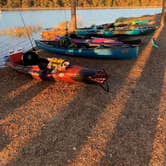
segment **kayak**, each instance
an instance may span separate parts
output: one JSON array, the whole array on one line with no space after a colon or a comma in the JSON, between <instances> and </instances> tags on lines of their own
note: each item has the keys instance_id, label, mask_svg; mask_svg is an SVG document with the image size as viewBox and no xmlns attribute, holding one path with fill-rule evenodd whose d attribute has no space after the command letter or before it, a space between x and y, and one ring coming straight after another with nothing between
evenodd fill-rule
<instances>
[{"instance_id":1,"label":"kayak","mask_svg":"<svg viewBox=\"0 0 166 166\"><path fill-rule=\"evenodd\" d=\"M109 45L107 46L116 45L122 45L126 44L133 45L140 45L141 43L141 39L130 39L126 37L120 37L116 40L115 40L111 38L107 38L93 37L92 38L80 37L74 34L70 34L68 35L60 36L56 36L55 39L56 42L60 42L64 40L70 40L70 42L78 45L79 44L99 45Z\"/></svg>"},{"instance_id":2,"label":"kayak","mask_svg":"<svg viewBox=\"0 0 166 166\"><path fill-rule=\"evenodd\" d=\"M141 25L143 26L134 27L130 28L130 27L112 28L108 29L84 29L86 30L82 29L84 28L76 30L75 34L79 36L98 37L108 37L119 36L123 35L130 36L143 35L151 33L155 31L156 29L156 27L154 26L145 26Z\"/></svg>"},{"instance_id":3,"label":"kayak","mask_svg":"<svg viewBox=\"0 0 166 166\"><path fill-rule=\"evenodd\" d=\"M137 20L130 20L118 21L114 23L114 26L117 27L124 26L128 26L133 25L131 26L141 25L145 25L143 24L150 25L155 24L155 21L149 20L147 19L143 20L139 20L135 19Z\"/></svg>"},{"instance_id":4,"label":"kayak","mask_svg":"<svg viewBox=\"0 0 166 166\"><path fill-rule=\"evenodd\" d=\"M131 20L127 21L123 20L125 21L118 21L113 23L109 23L93 26L92 26L88 28L88 27L84 29L91 29L89 28L94 29L102 29L106 30L111 28L115 29L120 27L124 28L122 27L127 27L127 28L131 27L136 28L138 26L142 26L146 25L147 26L153 25L157 22L150 20ZM84 28L80 28L83 30Z\"/></svg>"},{"instance_id":5,"label":"kayak","mask_svg":"<svg viewBox=\"0 0 166 166\"><path fill-rule=\"evenodd\" d=\"M106 29L104 30L111 28L125 27L128 26L126 27L131 26L136 26L134 27L138 26L147 25L152 25L156 24L155 17L153 16L142 16L140 17L136 17L122 18L124 17L119 18L116 20L114 21L116 22L102 24L100 25L92 25L89 27L79 28L79 30L90 30L94 29L92 30L101 29Z\"/></svg>"},{"instance_id":6,"label":"kayak","mask_svg":"<svg viewBox=\"0 0 166 166\"><path fill-rule=\"evenodd\" d=\"M94 58L109 59L130 59L135 58L138 56L139 46L123 45L103 46L105 45L93 46L86 44L78 44L78 45L74 43L68 44L70 43L64 43L64 45L60 45L57 41L49 41L35 40L36 45L39 49L43 49L47 51L62 55L68 55L74 57L78 57Z\"/></svg>"},{"instance_id":7,"label":"kayak","mask_svg":"<svg viewBox=\"0 0 166 166\"><path fill-rule=\"evenodd\" d=\"M86 44L99 46L100 45L105 45L109 46L114 45L126 45L124 44L133 45L140 45L141 43L141 39L130 39L126 37L120 37L116 40L115 40L111 38L103 38L99 37L85 38L73 37L75 38L70 38L71 41L76 44Z\"/></svg>"},{"instance_id":8,"label":"kayak","mask_svg":"<svg viewBox=\"0 0 166 166\"><path fill-rule=\"evenodd\" d=\"M52 80L56 81L61 80L72 83L79 82L97 84L104 84L107 80L109 76L108 75L104 70L94 70L79 66L73 65L70 64L67 60L54 58L46 58L40 57L37 53L33 51L29 51L25 53L21 51L15 51L11 53L10 52L9 58L6 63L6 65L12 69L25 74L31 75L33 78L43 80Z\"/></svg>"},{"instance_id":9,"label":"kayak","mask_svg":"<svg viewBox=\"0 0 166 166\"><path fill-rule=\"evenodd\" d=\"M128 21L126 22L139 21L144 20L155 21L155 16L153 15L144 15L146 16L134 17L125 18L127 17L121 17L115 20L117 21L114 22L118 23L116 22L123 22Z\"/></svg>"},{"instance_id":10,"label":"kayak","mask_svg":"<svg viewBox=\"0 0 166 166\"><path fill-rule=\"evenodd\" d=\"M123 43L123 42L111 39L105 38L98 38L84 39L72 38L72 40L71 38L72 42L76 43L80 43L95 44L102 44L117 45L122 45Z\"/></svg>"}]
</instances>

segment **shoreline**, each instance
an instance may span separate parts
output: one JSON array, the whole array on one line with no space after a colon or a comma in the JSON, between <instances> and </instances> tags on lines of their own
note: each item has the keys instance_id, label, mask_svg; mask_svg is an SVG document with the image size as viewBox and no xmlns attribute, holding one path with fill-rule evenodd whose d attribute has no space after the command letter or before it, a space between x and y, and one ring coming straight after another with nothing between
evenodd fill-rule
<instances>
[{"instance_id":1,"label":"shoreline","mask_svg":"<svg viewBox=\"0 0 166 166\"><path fill-rule=\"evenodd\" d=\"M127 60L114 60L92 59L67 56L58 56L69 61L74 65L85 66L91 69L105 69L110 76L108 83L110 89L109 93L103 91L102 87L96 85L67 83L60 81L55 82L40 81L30 78L30 76L22 74L7 68L1 70L0 79L1 94L0 97L0 129L1 133L0 138L0 146L1 152L0 161L0 165L4 164L15 166L33 165L37 166L43 163L47 163L51 165L59 165L63 166L68 165L101 165L162 165L166 163L165 152L165 116L166 112L165 107L165 89L166 73L165 66L166 58L165 54L166 28L164 27L147 36L142 36L142 42L137 59ZM54 53L40 51L40 55L44 57L55 57ZM150 41L154 37L160 46L158 49L153 48ZM160 21L158 17L156 21Z\"/></svg>"},{"instance_id":2,"label":"shoreline","mask_svg":"<svg viewBox=\"0 0 166 166\"><path fill-rule=\"evenodd\" d=\"M0 165L25 166L31 165L38 166L46 164L64 166L85 165L89 166L94 165L136 165L163 165L166 161L165 154L166 150L165 145L165 120L166 111L165 108L166 62L165 50L166 34L166 27L160 27L154 34L144 35L141 36L142 42L140 48L138 57L136 59L124 60L116 60L92 59L68 56L58 56L65 60L70 61L72 65L84 66L90 69L97 69L95 70L105 69L110 76L107 83L110 89L109 93L104 91L102 87L90 84L75 83L66 83L62 81L44 81L32 79L29 75L25 75L8 68L1 69L0 80L1 93L0 98L0 147L1 151L0 160ZM56 57L54 53L39 50L40 57ZM153 47L151 43L151 38L155 38L160 47L159 49ZM156 21L160 22L160 15L157 15Z\"/></svg>"},{"instance_id":3,"label":"shoreline","mask_svg":"<svg viewBox=\"0 0 166 166\"><path fill-rule=\"evenodd\" d=\"M95 9L93 10L109 9L142 9L146 8L144 9L149 8L162 8L162 6L135 6L137 7L131 6L128 6L124 7L77 7L77 10L89 10L93 9L91 10ZM65 7L55 8L35 8L31 7L33 8L1 8L0 11L31 11L46 10L69 10L72 8L68 7L63 8Z\"/></svg>"}]
</instances>

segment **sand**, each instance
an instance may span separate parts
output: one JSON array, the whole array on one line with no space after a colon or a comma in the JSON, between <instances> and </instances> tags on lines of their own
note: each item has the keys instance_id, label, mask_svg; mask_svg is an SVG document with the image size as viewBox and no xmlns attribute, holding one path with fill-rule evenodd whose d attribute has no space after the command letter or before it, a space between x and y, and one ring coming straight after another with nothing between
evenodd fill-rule
<instances>
[{"instance_id":1,"label":"sand","mask_svg":"<svg viewBox=\"0 0 166 166\"><path fill-rule=\"evenodd\" d=\"M138 58L133 60L95 60L91 59L64 57L74 64L82 65L91 68L104 68L111 76L109 81L110 89L110 93L105 92L101 87L95 85L75 84L60 82L52 82L40 81L33 79L26 75L20 74L9 69L4 69L0 70L0 158L0 166L6 165L13 166L105 166L166 166L166 67L166 49L165 45L166 39L166 27L162 27L153 35L142 37L143 41ZM150 39L155 36L160 47L159 49L153 48ZM54 54L41 51L42 56L54 56Z\"/></svg>"}]
</instances>

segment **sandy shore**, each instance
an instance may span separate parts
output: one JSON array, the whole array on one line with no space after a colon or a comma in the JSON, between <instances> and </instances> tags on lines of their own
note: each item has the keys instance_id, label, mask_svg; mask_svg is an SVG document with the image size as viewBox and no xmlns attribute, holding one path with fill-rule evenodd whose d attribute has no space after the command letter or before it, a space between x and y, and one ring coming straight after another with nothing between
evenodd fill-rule
<instances>
[{"instance_id":1,"label":"sandy shore","mask_svg":"<svg viewBox=\"0 0 166 166\"><path fill-rule=\"evenodd\" d=\"M32 79L28 76L19 74L9 69L0 70L0 135L0 166L7 165L16 166L93 166L165 166L166 164L166 72L166 49L165 45L166 39L166 27L162 27L155 32L153 36L143 36L143 43L138 58L134 60L99 60L65 57L75 64L86 66L90 68L103 68L112 75L109 82L111 91L110 93L103 91L99 86L80 84L72 84L61 82L43 82ZM150 41L152 37L156 38L160 46L159 50L153 47ZM44 56L54 56L52 53L40 52Z\"/></svg>"}]
</instances>

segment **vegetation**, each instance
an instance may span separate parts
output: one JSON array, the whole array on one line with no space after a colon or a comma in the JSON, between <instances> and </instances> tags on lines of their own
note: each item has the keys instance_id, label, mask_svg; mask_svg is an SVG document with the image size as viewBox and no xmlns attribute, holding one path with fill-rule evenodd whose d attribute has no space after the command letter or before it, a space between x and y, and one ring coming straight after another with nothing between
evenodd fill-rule
<instances>
[{"instance_id":1,"label":"vegetation","mask_svg":"<svg viewBox=\"0 0 166 166\"><path fill-rule=\"evenodd\" d=\"M60 23L55 27L49 30L50 29L42 31L41 35L42 39L47 40L55 40L56 35L57 36L61 36L66 34L67 30L66 28L69 22L65 21L66 22L62 22Z\"/></svg>"},{"instance_id":2,"label":"vegetation","mask_svg":"<svg viewBox=\"0 0 166 166\"><path fill-rule=\"evenodd\" d=\"M141 6L161 6L162 4L162 0L125 0L127 1L121 0L78 0L77 2L77 6L80 7L119 7L136 6L134 7ZM66 7L70 7L71 5L71 0L0 0L0 8L53 8Z\"/></svg>"},{"instance_id":3,"label":"vegetation","mask_svg":"<svg viewBox=\"0 0 166 166\"><path fill-rule=\"evenodd\" d=\"M27 27L18 27L10 28L2 30L0 30L0 35L7 35L20 37L23 36L27 36L27 34L28 32L30 36L32 33L38 32L42 29L41 28L40 26L29 26Z\"/></svg>"}]
</instances>

